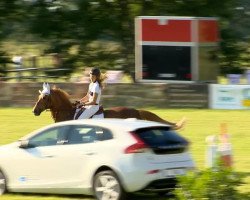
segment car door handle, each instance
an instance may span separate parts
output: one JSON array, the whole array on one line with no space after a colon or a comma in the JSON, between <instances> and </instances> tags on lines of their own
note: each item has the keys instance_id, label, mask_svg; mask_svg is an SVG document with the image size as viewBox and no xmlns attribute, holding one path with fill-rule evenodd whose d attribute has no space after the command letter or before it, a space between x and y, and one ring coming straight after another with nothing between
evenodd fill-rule
<instances>
[{"instance_id":1,"label":"car door handle","mask_svg":"<svg viewBox=\"0 0 250 200\"><path fill-rule=\"evenodd\" d=\"M51 158L55 156L51 155L43 155L42 157L47 158Z\"/></svg>"},{"instance_id":2,"label":"car door handle","mask_svg":"<svg viewBox=\"0 0 250 200\"><path fill-rule=\"evenodd\" d=\"M95 152L87 152L83 154L86 155L90 156L96 154Z\"/></svg>"}]
</instances>

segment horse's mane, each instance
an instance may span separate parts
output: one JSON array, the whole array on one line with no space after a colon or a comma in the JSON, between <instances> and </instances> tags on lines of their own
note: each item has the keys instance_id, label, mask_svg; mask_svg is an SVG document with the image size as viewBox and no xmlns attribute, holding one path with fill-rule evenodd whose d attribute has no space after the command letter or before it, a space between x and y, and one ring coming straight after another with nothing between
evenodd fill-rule
<instances>
[{"instance_id":1,"label":"horse's mane","mask_svg":"<svg viewBox=\"0 0 250 200\"><path fill-rule=\"evenodd\" d=\"M55 88L51 89L51 101L54 106L56 106L57 109L61 109L64 108L65 110L68 109L72 109L72 104L69 98L69 94L66 92L58 88L54 87Z\"/></svg>"}]
</instances>

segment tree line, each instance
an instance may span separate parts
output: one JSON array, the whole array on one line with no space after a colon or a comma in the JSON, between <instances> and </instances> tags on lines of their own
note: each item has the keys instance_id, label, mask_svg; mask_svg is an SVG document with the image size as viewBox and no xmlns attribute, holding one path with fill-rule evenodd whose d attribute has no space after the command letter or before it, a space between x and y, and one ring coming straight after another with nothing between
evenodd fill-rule
<instances>
[{"instance_id":1,"label":"tree line","mask_svg":"<svg viewBox=\"0 0 250 200\"><path fill-rule=\"evenodd\" d=\"M45 53L57 53L61 55L63 59L64 66L73 70L83 66L90 66L97 65L104 69L120 68L133 77L134 69L134 17L139 16L183 16L206 17L218 17L219 21L220 35L221 39L220 48L216 54L220 64L221 73L236 72L240 72L243 67L247 67L250 58L248 55L248 35L250 28L247 22L250 12L250 3L246 0L137 0L10 0L0 0L0 7L0 63L9 62L6 59L9 53L5 51L1 43L7 40L11 39L15 40L41 42L46 43L46 48L42 50Z\"/></svg>"}]
</instances>

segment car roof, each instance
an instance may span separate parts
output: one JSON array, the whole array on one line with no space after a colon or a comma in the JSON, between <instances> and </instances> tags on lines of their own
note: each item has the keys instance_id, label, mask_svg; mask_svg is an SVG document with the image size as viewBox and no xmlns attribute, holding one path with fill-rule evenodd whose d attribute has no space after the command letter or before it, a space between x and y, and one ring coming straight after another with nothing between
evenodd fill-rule
<instances>
[{"instance_id":1,"label":"car roof","mask_svg":"<svg viewBox=\"0 0 250 200\"><path fill-rule=\"evenodd\" d=\"M58 123L58 125L78 125L76 124L90 125L101 126L107 128L117 128L130 130L134 130L139 128L157 126L164 126L169 127L169 125L161 123L150 121L143 120L139 120L134 118L123 119L119 119L115 118L116 119L110 118L106 119L90 119L74 120L62 122Z\"/></svg>"},{"instance_id":2,"label":"car roof","mask_svg":"<svg viewBox=\"0 0 250 200\"><path fill-rule=\"evenodd\" d=\"M113 130L133 131L142 128L151 127L162 126L169 127L169 125L152 121L140 120L134 118L122 119L117 119L110 118L106 119L86 119L76 120L72 120L61 122L54 123L41 128L36 130L25 136L20 139L26 139L30 137L31 137L37 133L47 129L50 128L67 125L86 125L101 126L101 127Z\"/></svg>"}]
</instances>

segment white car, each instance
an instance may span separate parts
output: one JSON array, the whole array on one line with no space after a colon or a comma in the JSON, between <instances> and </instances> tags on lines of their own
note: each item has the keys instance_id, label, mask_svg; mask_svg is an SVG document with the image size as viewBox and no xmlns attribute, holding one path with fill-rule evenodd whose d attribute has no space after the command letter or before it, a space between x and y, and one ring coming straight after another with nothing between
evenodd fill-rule
<instances>
[{"instance_id":1,"label":"white car","mask_svg":"<svg viewBox=\"0 0 250 200\"><path fill-rule=\"evenodd\" d=\"M81 194L94 195L96 199L125 199L127 193L145 190L150 190L158 193L167 191L174 188L176 183L176 176L183 175L189 170L195 169L194 163L188 151L189 142L179 135L168 126L160 123L131 119L91 119L89 120L75 120L52 124L34 132L16 142L6 145L0 147L0 194L7 192L50 193L63 194Z\"/></svg>"}]
</instances>

